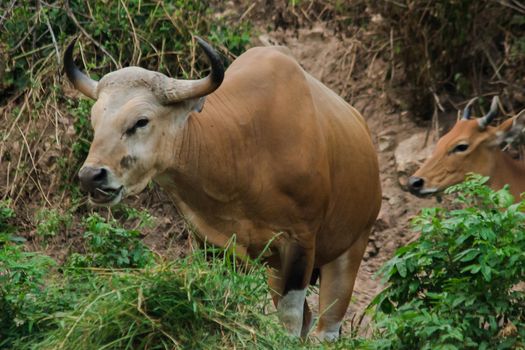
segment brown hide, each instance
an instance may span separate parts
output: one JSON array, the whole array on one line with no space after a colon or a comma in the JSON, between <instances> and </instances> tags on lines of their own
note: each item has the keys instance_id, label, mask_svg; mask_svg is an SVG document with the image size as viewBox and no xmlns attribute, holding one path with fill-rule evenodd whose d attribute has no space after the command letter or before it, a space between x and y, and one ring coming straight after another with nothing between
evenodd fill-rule
<instances>
[{"instance_id":1,"label":"brown hide","mask_svg":"<svg viewBox=\"0 0 525 350\"><path fill-rule=\"evenodd\" d=\"M212 243L222 245L235 233L240 246L256 254L279 232L290 239L312 243L316 243L316 265L321 265L333 259L349 248L364 230L374 223L380 204L380 193L377 160L365 123L359 113L326 87L303 71L293 59L271 49L256 48L250 50L236 60L226 72L225 81L216 92L208 96L202 112L191 114L183 134L175 146L173 165L165 173L157 175L156 180L173 195L178 206L202 234Z\"/></svg>"}]
</instances>

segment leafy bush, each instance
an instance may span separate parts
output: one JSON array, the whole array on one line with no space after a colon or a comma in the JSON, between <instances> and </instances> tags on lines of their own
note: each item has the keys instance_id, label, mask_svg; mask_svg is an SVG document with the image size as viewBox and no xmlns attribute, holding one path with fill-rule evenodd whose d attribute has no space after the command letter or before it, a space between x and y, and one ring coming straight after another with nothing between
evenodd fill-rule
<instances>
[{"instance_id":1,"label":"leafy bush","mask_svg":"<svg viewBox=\"0 0 525 350\"><path fill-rule=\"evenodd\" d=\"M449 211L441 208L425 209L414 220L414 228L422 233L418 240L398 250L395 255L384 267L382 271L389 283L388 287L376 297L372 304L376 306L378 313L375 318L381 330L377 347L381 349L503 349L522 348L525 343L525 290L514 287L525 279L525 202L515 203L507 187L495 192L486 186L487 177L470 176L466 182L452 187L447 192L457 194L456 205L460 208Z\"/></svg>"},{"instance_id":2,"label":"leafy bush","mask_svg":"<svg viewBox=\"0 0 525 350\"><path fill-rule=\"evenodd\" d=\"M0 348L10 348L10 344L13 340L27 335L36 330L38 320L48 316L49 308L38 305L37 300L44 297L45 279L54 263L52 259L41 254L23 252L20 247L9 243L4 244L0 243Z\"/></svg>"},{"instance_id":3,"label":"leafy bush","mask_svg":"<svg viewBox=\"0 0 525 350\"><path fill-rule=\"evenodd\" d=\"M10 202L8 201L0 201L0 234L5 234L10 230L9 219L13 218L15 214L14 215L14 211L10 206Z\"/></svg>"},{"instance_id":4,"label":"leafy bush","mask_svg":"<svg viewBox=\"0 0 525 350\"><path fill-rule=\"evenodd\" d=\"M141 233L137 230L124 229L115 219L106 220L97 214L93 214L85 219L86 232L83 234L86 241L86 254L73 254L70 258L70 267L77 267L130 268L139 268L144 267L153 261L153 256L150 250L144 245L140 239Z\"/></svg>"},{"instance_id":5,"label":"leafy bush","mask_svg":"<svg viewBox=\"0 0 525 350\"><path fill-rule=\"evenodd\" d=\"M121 1L112 6L100 1L73 1L55 0L37 5L26 2L5 10L6 19L1 22L3 28L0 35L3 44L2 51L15 53L9 56L4 69L2 83L6 91L23 89L31 85L31 73L44 69L49 60L55 60L56 50L73 36L82 33L87 36L89 45L85 47L89 69L105 65L107 70L128 65L141 65L150 69L160 70L167 69L175 75L193 75L192 59L175 57L180 53L188 56L188 48L192 43L191 35L201 35L211 38L218 48L227 48L224 53L240 54L249 42L250 25L246 22L240 22L236 24L227 23L223 17L213 15L222 5L218 2L211 7L209 1L195 0L150 1L136 0ZM100 55L101 64L95 64L93 53ZM104 72L95 70L94 77L100 76ZM38 48L32 38L40 38Z\"/></svg>"},{"instance_id":6,"label":"leafy bush","mask_svg":"<svg viewBox=\"0 0 525 350\"><path fill-rule=\"evenodd\" d=\"M37 235L44 238L56 236L60 231L69 228L72 224L73 218L71 213L61 213L58 209L54 208L49 209L43 208L37 212L36 217L37 222L36 231Z\"/></svg>"}]
</instances>

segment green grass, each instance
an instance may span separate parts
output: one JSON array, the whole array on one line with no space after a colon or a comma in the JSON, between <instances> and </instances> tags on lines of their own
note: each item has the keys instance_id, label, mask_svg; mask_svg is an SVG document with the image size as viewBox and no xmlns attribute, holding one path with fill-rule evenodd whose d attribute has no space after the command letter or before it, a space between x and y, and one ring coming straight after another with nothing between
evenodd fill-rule
<instances>
[{"instance_id":1,"label":"green grass","mask_svg":"<svg viewBox=\"0 0 525 350\"><path fill-rule=\"evenodd\" d=\"M239 274L232 271L231 262L216 258L207 262L204 251L198 251L186 259L173 263L162 263L146 270L98 272L96 277L101 286L89 294L71 311L62 314L55 320L61 326L49 334L36 347L42 349L132 349L169 349L178 348L197 349L220 348L271 348L287 339L278 324L275 315L266 315L265 309L268 299L264 273L260 268L251 268L249 273Z\"/></svg>"},{"instance_id":2,"label":"green grass","mask_svg":"<svg viewBox=\"0 0 525 350\"><path fill-rule=\"evenodd\" d=\"M3 301L18 310L16 314L2 310L4 326L8 319L14 320L9 326L7 333L3 327L3 348L30 349L170 349L252 348L271 349L300 345L285 334L278 322L276 315L267 311L269 299L264 268L256 263L253 267L238 266L232 255L225 254L208 259L209 253L203 250L195 252L186 258L176 262L160 262L144 269L88 269L63 267L63 272L43 277L49 273L51 259L41 255L25 255L15 248L16 254L7 258L14 264L5 267L9 273L3 277L5 286L12 286L7 290L2 290ZM21 280L18 276L22 273L26 278ZM238 269L246 269L242 274Z\"/></svg>"}]
</instances>

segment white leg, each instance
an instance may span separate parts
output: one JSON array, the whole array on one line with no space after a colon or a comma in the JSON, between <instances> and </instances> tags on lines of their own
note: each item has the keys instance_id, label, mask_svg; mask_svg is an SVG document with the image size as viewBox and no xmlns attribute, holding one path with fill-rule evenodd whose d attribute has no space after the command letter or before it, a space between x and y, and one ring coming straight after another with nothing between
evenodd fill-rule
<instances>
[{"instance_id":1,"label":"white leg","mask_svg":"<svg viewBox=\"0 0 525 350\"><path fill-rule=\"evenodd\" d=\"M340 334L341 322L336 322L326 327L322 330L321 331L317 331L314 336L316 338L320 341L334 341L338 339Z\"/></svg>"},{"instance_id":2,"label":"white leg","mask_svg":"<svg viewBox=\"0 0 525 350\"><path fill-rule=\"evenodd\" d=\"M289 333L297 337L301 336L301 332L303 321L303 316L304 304L306 296L306 292L307 288L300 290L289 290L280 300L277 307L279 318Z\"/></svg>"}]
</instances>

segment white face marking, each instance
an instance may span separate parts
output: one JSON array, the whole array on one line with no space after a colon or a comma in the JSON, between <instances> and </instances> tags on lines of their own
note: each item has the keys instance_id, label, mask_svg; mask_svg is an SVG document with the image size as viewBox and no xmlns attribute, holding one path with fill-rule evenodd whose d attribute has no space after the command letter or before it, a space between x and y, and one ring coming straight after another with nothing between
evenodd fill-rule
<instances>
[{"instance_id":1,"label":"white face marking","mask_svg":"<svg viewBox=\"0 0 525 350\"><path fill-rule=\"evenodd\" d=\"M428 194L433 194L439 191L438 190L437 188L426 188L428 189L423 189L418 192L423 195Z\"/></svg>"},{"instance_id":2,"label":"white face marking","mask_svg":"<svg viewBox=\"0 0 525 350\"><path fill-rule=\"evenodd\" d=\"M301 334L303 319L304 304L307 288L300 290L292 290L282 297L277 306L278 314L280 320L289 333L295 336L299 337Z\"/></svg>"}]
</instances>

